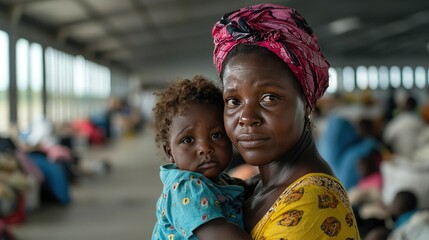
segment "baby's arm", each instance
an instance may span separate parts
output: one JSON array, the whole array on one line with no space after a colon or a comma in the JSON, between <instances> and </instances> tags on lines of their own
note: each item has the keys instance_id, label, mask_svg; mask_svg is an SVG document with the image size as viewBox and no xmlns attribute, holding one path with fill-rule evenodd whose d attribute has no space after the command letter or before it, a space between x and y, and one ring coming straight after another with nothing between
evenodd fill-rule
<instances>
[{"instance_id":1,"label":"baby's arm","mask_svg":"<svg viewBox=\"0 0 429 240\"><path fill-rule=\"evenodd\" d=\"M251 239L250 235L238 226L234 224L227 221L223 218L218 218L210 221L200 226L194 230L194 234L201 240L216 240L220 239L225 240L242 240Z\"/></svg>"},{"instance_id":2,"label":"baby's arm","mask_svg":"<svg viewBox=\"0 0 429 240\"><path fill-rule=\"evenodd\" d=\"M170 224L172 229L186 238L194 235L203 240L218 239L222 238L223 240L234 239L251 239L248 233L237 224L241 222L241 214L238 212L242 206L239 203L241 189L237 187L235 192L232 190L236 188L228 188L230 192L226 195L217 188L211 183L196 175L191 174L189 175L180 176L178 181L173 184L169 191L164 192L160 205L162 209L158 210L164 213L164 219Z\"/></svg>"}]
</instances>

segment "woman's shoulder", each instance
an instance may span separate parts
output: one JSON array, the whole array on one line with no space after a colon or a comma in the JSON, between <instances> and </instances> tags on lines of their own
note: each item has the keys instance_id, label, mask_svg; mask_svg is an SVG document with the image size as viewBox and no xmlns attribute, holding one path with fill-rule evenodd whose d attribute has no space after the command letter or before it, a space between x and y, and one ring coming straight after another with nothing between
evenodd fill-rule
<instances>
[{"instance_id":1,"label":"woman's shoulder","mask_svg":"<svg viewBox=\"0 0 429 240\"><path fill-rule=\"evenodd\" d=\"M345 189L338 179L331 175L324 173L309 173L300 177L284 189L269 210L268 213L275 212L282 214L292 209L305 207L308 210L317 211L317 210L330 208L335 209L339 206L342 209L348 212L352 212L350 202L347 193Z\"/></svg>"},{"instance_id":2,"label":"woman's shoulder","mask_svg":"<svg viewBox=\"0 0 429 240\"><path fill-rule=\"evenodd\" d=\"M346 206L350 206L350 204L347 193L344 187L339 180L335 177L331 175L324 173L309 173L301 177L296 180L286 188L279 198L286 197L296 192L300 192L304 193L310 197L314 199L326 198L330 196L334 197L340 200Z\"/></svg>"},{"instance_id":3,"label":"woman's shoulder","mask_svg":"<svg viewBox=\"0 0 429 240\"><path fill-rule=\"evenodd\" d=\"M293 183L288 186L288 188L294 188L300 186L309 186L325 188L330 188L335 187L344 188L338 178L326 173L308 173L304 175L295 180Z\"/></svg>"},{"instance_id":4,"label":"woman's shoulder","mask_svg":"<svg viewBox=\"0 0 429 240\"><path fill-rule=\"evenodd\" d=\"M280 237L285 236L284 228L278 226L287 226L290 239L324 239L324 237L338 236L355 238L358 234L356 223L346 192L340 182L334 177L328 174L322 173L310 173L299 178L287 187L270 209L257 225L252 232L252 236ZM313 236L305 236L301 233L307 233L312 232Z\"/></svg>"}]
</instances>

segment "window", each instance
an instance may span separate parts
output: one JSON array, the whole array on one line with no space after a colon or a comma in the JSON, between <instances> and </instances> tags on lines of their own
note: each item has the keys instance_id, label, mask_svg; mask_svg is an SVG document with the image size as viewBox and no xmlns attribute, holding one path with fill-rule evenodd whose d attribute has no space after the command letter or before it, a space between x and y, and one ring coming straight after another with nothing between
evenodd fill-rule
<instances>
[{"instance_id":1,"label":"window","mask_svg":"<svg viewBox=\"0 0 429 240\"><path fill-rule=\"evenodd\" d=\"M389 88L389 69L385 66L380 66L378 70L379 80L380 89L385 90Z\"/></svg>"},{"instance_id":2,"label":"window","mask_svg":"<svg viewBox=\"0 0 429 240\"><path fill-rule=\"evenodd\" d=\"M357 85L360 90L365 90L367 89L369 84L368 83L368 72L366 67L364 66L360 66L356 68L357 81Z\"/></svg>"},{"instance_id":3,"label":"window","mask_svg":"<svg viewBox=\"0 0 429 240\"><path fill-rule=\"evenodd\" d=\"M18 106L18 125L21 130L28 128L33 121L38 120L43 116L42 89L43 83L43 64L42 66L43 53L42 46L37 43L31 43L24 39L19 39L16 44L16 66Z\"/></svg>"},{"instance_id":4,"label":"window","mask_svg":"<svg viewBox=\"0 0 429 240\"><path fill-rule=\"evenodd\" d=\"M108 68L87 60L81 56L73 56L50 47L46 51L47 86L48 98L48 115L53 121L60 122L73 120L77 118L90 116L94 112L104 110L107 106L107 100L110 96L111 76Z\"/></svg>"},{"instance_id":5,"label":"window","mask_svg":"<svg viewBox=\"0 0 429 240\"><path fill-rule=\"evenodd\" d=\"M9 127L9 94L8 96L9 83L9 38L7 33L0 30L0 88L0 133L4 133L8 131Z\"/></svg>"},{"instance_id":6,"label":"window","mask_svg":"<svg viewBox=\"0 0 429 240\"><path fill-rule=\"evenodd\" d=\"M326 93L333 93L337 92L338 88L338 80L337 71L333 68L329 68L329 85L326 91L328 92Z\"/></svg>"},{"instance_id":7,"label":"window","mask_svg":"<svg viewBox=\"0 0 429 240\"><path fill-rule=\"evenodd\" d=\"M368 76L369 88L372 90L376 90L379 86L378 70L377 67L373 66L370 66L368 69Z\"/></svg>"},{"instance_id":8,"label":"window","mask_svg":"<svg viewBox=\"0 0 429 240\"><path fill-rule=\"evenodd\" d=\"M47 116L54 122L64 122L72 119L71 101L74 101L72 94L73 91L72 86L74 62L70 61L73 57L70 55L52 48L48 47L45 52L46 56L46 68L47 74L46 78L47 94Z\"/></svg>"},{"instance_id":9,"label":"window","mask_svg":"<svg viewBox=\"0 0 429 240\"><path fill-rule=\"evenodd\" d=\"M354 91L355 87L355 73L353 68L351 67L345 67L343 70L343 87L345 91L350 92Z\"/></svg>"},{"instance_id":10,"label":"window","mask_svg":"<svg viewBox=\"0 0 429 240\"><path fill-rule=\"evenodd\" d=\"M415 81L416 87L422 89L424 88L426 84L426 80L425 71L424 67L418 66L420 67L416 67L415 72Z\"/></svg>"},{"instance_id":11,"label":"window","mask_svg":"<svg viewBox=\"0 0 429 240\"><path fill-rule=\"evenodd\" d=\"M390 69L390 85L395 88L399 88L401 85L401 71L399 67L397 66L392 66Z\"/></svg>"},{"instance_id":12,"label":"window","mask_svg":"<svg viewBox=\"0 0 429 240\"><path fill-rule=\"evenodd\" d=\"M30 109L31 98L31 94L29 86L30 81L29 79L30 75L29 70L29 42L24 39L19 39L16 43L16 69L17 91L17 110L18 126L21 130L25 129L29 127L31 120Z\"/></svg>"},{"instance_id":13,"label":"window","mask_svg":"<svg viewBox=\"0 0 429 240\"><path fill-rule=\"evenodd\" d=\"M31 102L30 101L31 116L32 120L39 119L43 117L43 98L42 94L43 82L43 50L41 45L33 42L30 46L30 70L29 68L30 76L30 80Z\"/></svg>"},{"instance_id":14,"label":"window","mask_svg":"<svg viewBox=\"0 0 429 240\"><path fill-rule=\"evenodd\" d=\"M402 83L405 89L410 89L414 87L414 82L413 69L411 67L407 66L405 66L402 70L402 77L403 81Z\"/></svg>"}]
</instances>

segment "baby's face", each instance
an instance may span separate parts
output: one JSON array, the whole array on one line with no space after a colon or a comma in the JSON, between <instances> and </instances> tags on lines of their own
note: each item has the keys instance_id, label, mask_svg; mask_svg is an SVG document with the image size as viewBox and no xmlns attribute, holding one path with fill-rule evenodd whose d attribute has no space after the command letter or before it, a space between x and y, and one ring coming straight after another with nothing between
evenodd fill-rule
<instances>
[{"instance_id":1,"label":"baby's face","mask_svg":"<svg viewBox=\"0 0 429 240\"><path fill-rule=\"evenodd\" d=\"M175 162L179 169L202 173L211 180L216 180L221 172L227 168L232 158L232 145L225 132L223 121L223 109L218 107L206 104L191 104L184 113L173 118L170 128L169 143L165 149L170 161Z\"/></svg>"}]
</instances>

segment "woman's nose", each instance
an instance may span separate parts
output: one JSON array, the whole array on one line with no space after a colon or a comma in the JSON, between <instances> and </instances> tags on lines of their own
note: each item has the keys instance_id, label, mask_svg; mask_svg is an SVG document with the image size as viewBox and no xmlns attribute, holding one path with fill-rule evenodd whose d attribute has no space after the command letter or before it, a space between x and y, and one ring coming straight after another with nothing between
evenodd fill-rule
<instances>
[{"instance_id":1,"label":"woman's nose","mask_svg":"<svg viewBox=\"0 0 429 240\"><path fill-rule=\"evenodd\" d=\"M242 126L249 126L260 125L262 121L254 106L253 106L250 104L243 104L242 112L241 113L239 117L239 124Z\"/></svg>"}]
</instances>

